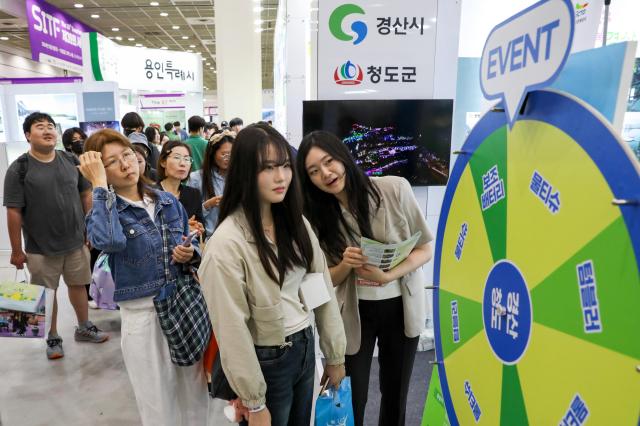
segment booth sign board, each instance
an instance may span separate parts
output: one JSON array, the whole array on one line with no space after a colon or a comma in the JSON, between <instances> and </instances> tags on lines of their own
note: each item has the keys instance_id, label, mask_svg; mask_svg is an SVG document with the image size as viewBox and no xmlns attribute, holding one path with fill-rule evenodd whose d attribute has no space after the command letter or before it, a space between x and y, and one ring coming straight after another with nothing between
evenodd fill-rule
<instances>
[{"instance_id":1,"label":"booth sign board","mask_svg":"<svg viewBox=\"0 0 640 426\"><path fill-rule=\"evenodd\" d=\"M87 60L83 68L83 77L89 81L116 81L121 89L177 91L184 92L201 92L203 83L201 56L196 54L156 49L121 46L97 33L90 33L83 37L83 45L87 47L83 51Z\"/></svg>"},{"instance_id":2,"label":"booth sign board","mask_svg":"<svg viewBox=\"0 0 640 426\"><path fill-rule=\"evenodd\" d=\"M437 0L399 0L382 3L370 0L362 0L351 3L335 0L319 0L318 47L318 99L347 99L351 98L392 99L433 98L433 83L436 33Z\"/></svg>"}]
</instances>

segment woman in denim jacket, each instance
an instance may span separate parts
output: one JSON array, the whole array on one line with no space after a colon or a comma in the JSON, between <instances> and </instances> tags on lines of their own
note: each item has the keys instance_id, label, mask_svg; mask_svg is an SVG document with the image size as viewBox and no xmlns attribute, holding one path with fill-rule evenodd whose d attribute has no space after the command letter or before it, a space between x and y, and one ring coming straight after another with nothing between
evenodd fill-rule
<instances>
[{"instance_id":1,"label":"woman in denim jacket","mask_svg":"<svg viewBox=\"0 0 640 426\"><path fill-rule=\"evenodd\" d=\"M93 207L86 219L88 239L92 246L109 254L111 269L116 287L113 299L119 304L122 318L122 345L123 357L134 392L143 425L207 425L208 397L206 380L201 362L188 367L178 367L171 362L168 346L159 324L153 302L153 298L166 281L163 258L162 220L170 232L169 248L172 252L172 261L169 268L171 274L184 273L182 269L198 257L193 246L183 247L182 243L189 231L187 214L177 199L169 193L155 190L145 185L140 179L135 154L130 141L116 131L106 129L93 134L85 143L85 152L80 158L80 171L93 185Z\"/></svg>"}]
</instances>

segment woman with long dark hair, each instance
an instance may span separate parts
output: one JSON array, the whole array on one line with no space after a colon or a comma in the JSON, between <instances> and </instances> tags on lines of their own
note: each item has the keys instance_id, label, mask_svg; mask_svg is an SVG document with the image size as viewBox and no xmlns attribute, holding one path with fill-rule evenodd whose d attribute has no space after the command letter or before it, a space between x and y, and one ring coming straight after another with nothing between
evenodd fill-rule
<instances>
[{"instance_id":1,"label":"woman with long dark hair","mask_svg":"<svg viewBox=\"0 0 640 426\"><path fill-rule=\"evenodd\" d=\"M310 309L314 309L315 318L320 334L320 345L327 360L325 374L333 386L338 386L344 376L344 332L327 265L316 237L302 213L302 204L297 180L291 164L290 148L283 136L271 127L257 124L247 127L239 133L233 146L232 157L220 211L220 224L207 245L199 273L220 350L222 366L232 388L249 411L248 425L309 425L312 407L315 358L313 330L311 326ZM312 299L303 301L300 296L302 283L324 291L329 301L316 307Z\"/></svg>"},{"instance_id":2,"label":"woman with long dark hair","mask_svg":"<svg viewBox=\"0 0 640 426\"><path fill-rule=\"evenodd\" d=\"M191 173L188 185L201 191L202 197L202 209L206 232L208 236L212 235L218 223L219 207L225 187L225 182L230 163L230 157L232 146L236 136L235 132L224 130L213 135L209 140L205 153L203 163L201 169Z\"/></svg>"},{"instance_id":3,"label":"woman with long dark hair","mask_svg":"<svg viewBox=\"0 0 640 426\"><path fill-rule=\"evenodd\" d=\"M355 425L362 425L366 403L371 362L376 341L379 349L381 395L379 425L403 425L408 388L419 337L425 322L424 293L424 280L420 268L431 259L432 253L429 243L433 238L408 182L400 177L369 178L358 168L346 146L335 136L327 132L317 131L309 134L303 139L298 152L297 163L305 199L305 213L316 231L330 267L332 280L339 300L347 338L346 371L351 378ZM415 247L408 257L394 268L386 271L369 264L360 247L360 238L365 237L384 243L400 243L419 231L421 235Z\"/></svg>"}]
</instances>

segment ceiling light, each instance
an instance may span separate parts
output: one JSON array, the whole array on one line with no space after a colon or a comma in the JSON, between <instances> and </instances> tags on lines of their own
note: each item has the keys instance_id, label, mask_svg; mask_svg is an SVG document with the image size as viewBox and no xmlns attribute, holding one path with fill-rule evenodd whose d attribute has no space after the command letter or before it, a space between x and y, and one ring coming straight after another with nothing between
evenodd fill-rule
<instances>
[{"instance_id":1,"label":"ceiling light","mask_svg":"<svg viewBox=\"0 0 640 426\"><path fill-rule=\"evenodd\" d=\"M1 38L0 36L0 40L6 41L9 40L9 37L3 36Z\"/></svg>"},{"instance_id":2,"label":"ceiling light","mask_svg":"<svg viewBox=\"0 0 640 426\"><path fill-rule=\"evenodd\" d=\"M165 46L164 46L159 49L163 50L167 50L169 49Z\"/></svg>"},{"instance_id":3,"label":"ceiling light","mask_svg":"<svg viewBox=\"0 0 640 426\"><path fill-rule=\"evenodd\" d=\"M151 3L150 1L150 6L159 6L159 3L156 1L152 1Z\"/></svg>"},{"instance_id":4,"label":"ceiling light","mask_svg":"<svg viewBox=\"0 0 640 426\"><path fill-rule=\"evenodd\" d=\"M107 37L112 40L115 38L112 36Z\"/></svg>"},{"instance_id":5,"label":"ceiling light","mask_svg":"<svg viewBox=\"0 0 640 426\"><path fill-rule=\"evenodd\" d=\"M75 3L74 6L76 8L83 8L84 6L83 4L79 3Z\"/></svg>"},{"instance_id":6,"label":"ceiling light","mask_svg":"<svg viewBox=\"0 0 640 426\"><path fill-rule=\"evenodd\" d=\"M184 40L186 40L190 37L186 36L183 36L181 38Z\"/></svg>"},{"instance_id":7,"label":"ceiling light","mask_svg":"<svg viewBox=\"0 0 640 426\"><path fill-rule=\"evenodd\" d=\"M91 17L91 18L96 19L100 18L100 15L96 14L92 14Z\"/></svg>"},{"instance_id":8,"label":"ceiling light","mask_svg":"<svg viewBox=\"0 0 640 426\"><path fill-rule=\"evenodd\" d=\"M143 45L139 43L136 43L135 46L138 47L143 47Z\"/></svg>"},{"instance_id":9,"label":"ceiling light","mask_svg":"<svg viewBox=\"0 0 640 426\"><path fill-rule=\"evenodd\" d=\"M191 48L195 48L196 46L197 45L192 45L194 44L188 46Z\"/></svg>"},{"instance_id":10,"label":"ceiling light","mask_svg":"<svg viewBox=\"0 0 640 426\"><path fill-rule=\"evenodd\" d=\"M206 63L206 66L210 66L211 64L210 63Z\"/></svg>"},{"instance_id":11,"label":"ceiling light","mask_svg":"<svg viewBox=\"0 0 640 426\"><path fill-rule=\"evenodd\" d=\"M264 22L263 21L262 19L258 19L254 21L254 24L256 25L260 25Z\"/></svg>"},{"instance_id":12,"label":"ceiling light","mask_svg":"<svg viewBox=\"0 0 640 426\"><path fill-rule=\"evenodd\" d=\"M161 12L160 15L160 16L165 17L169 16L167 15L169 14L165 12Z\"/></svg>"},{"instance_id":13,"label":"ceiling light","mask_svg":"<svg viewBox=\"0 0 640 426\"><path fill-rule=\"evenodd\" d=\"M202 59L201 57L202 61L206 61L206 58L202 57ZM197 52L197 54L202 54L199 52Z\"/></svg>"},{"instance_id":14,"label":"ceiling light","mask_svg":"<svg viewBox=\"0 0 640 426\"><path fill-rule=\"evenodd\" d=\"M213 70L214 70L214 67L211 67L208 69Z\"/></svg>"},{"instance_id":15,"label":"ceiling light","mask_svg":"<svg viewBox=\"0 0 640 426\"><path fill-rule=\"evenodd\" d=\"M111 30L115 32L119 31L119 28L115 27L114 26Z\"/></svg>"},{"instance_id":16,"label":"ceiling light","mask_svg":"<svg viewBox=\"0 0 640 426\"><path fill-rule=\"evenodd\" d=\"M255 31L257 33L259 33L263 31L263 29L261 28L256 28Z\"/></svg>"},{"instance_id":17,"label":"ceiling light","mask_svg":"<svg viewBox=\"0 0 640 426\"><path fill-rule=\"evenodd\" d=\"M127 39L129 40L127 41L133 41L136 39L132 37L131 37Z\"/></svg>"},{"instance_id":18,"label":"ceiling light","mask_svg":"<svg viewBox=\"0 0 640 426\"><path fill-rule=\"evenodd\" d=\"M202 55L202 53L200 52L195 52L197 53L195 54ZM204 60L205 60L205 58L201 58Z\"/></svg>"},{"instance_id":19,"label":"ceiling light","mask_svg":"<svg viewBox=\"0 0 640 426\"><path fill-rule=\"evenodd\" d=\"M217 70L214 70L214 74L217 74Z\"/></svg>"},{"instance_id":20,"label":"ceiling light","mask_svg":"<svg viewBox=\"0 0 640 426\"><path fill-rule=\"evenodd\" d=\"M188 53L192 53L194 51L190 49L187 50Z\"/></svg>"},{"instance_id":21,"label":"ceiling light","mask_svg":"<svg viewBox=\"0 0 640 426\"><path fill-rule=\"evenodd\" d=\"M173 24L172 29L176 30L180 29L180 26L174 25Z\"/></svg>"},{"instance_id":22,"label":"ceiling light","mask_svg":"<svg viewBox=\"0 0 640 426\"><path fill-rule=\"evenodd\" d=\"M120 41L122 40L122 37L120 36L118 36L114 38L117 40Z\"/></svg>"}]
</instances>

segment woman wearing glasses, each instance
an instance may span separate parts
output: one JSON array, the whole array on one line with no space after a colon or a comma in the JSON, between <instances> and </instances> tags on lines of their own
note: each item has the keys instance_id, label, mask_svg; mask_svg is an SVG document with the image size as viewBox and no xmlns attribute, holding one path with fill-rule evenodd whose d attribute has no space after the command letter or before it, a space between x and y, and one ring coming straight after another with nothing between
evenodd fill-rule
<instances>
[{"instance_id":1,"label":"woman wearing glasses","mask_svg":"<svg viewBox=\"0 0 640 426\"><path fill-rule=\"evenodd\" d=\"M140 178L132 143L118 132L106 128L91 135L85 143L85 153L80 156L80 171L93 186L93 206L87 217L87 237L93 246L109 254L109 261L115 284L114 300L120 305L123 358L132 386L143 425L207 425L209 397L202 362L186 367L177 366L171 362L167 341L161 329L152 300L168 278L188 273L190 264L199 259L193 245L186 247L181 245L189 231L187 212L172 194L148 187ZM163 229L167 231L168 250L173 262L163 262Z\"/></svg>"},{"instance_id":2,"label":"woman wearing glasses","mask_svg":"<svg viewBox=\"0 0 640 426\"><path fill-rule=\"evenodd\" d=\"M195 188L184 185L189 176L189 172L193 161L190 148L188 145L180 141L170 141L163 146L159 157L157 170L159 183L159 188L174 195L181 202L185 209L189 218L189 224L192 231L197 230L204 234L204 224L200 190Z\"/></svg>"},{"instance_id":3,"label":"woman wearing glasses","mask_svg":"<svg viewBox=\"0 0 640 426\"><path fill-rule=\"evenodd\" d=\"M205 152L202 169L191 173L188 185L201 191L202 197L202 207L206 232L207 236L211 236L217 226L219 212L219 208L224 190L227 173L230 163L230 157L232 146L236 136L235 132L227 130L222 130L212 136L210 139Z\"/></svg>"}]
</instances>

